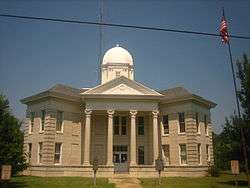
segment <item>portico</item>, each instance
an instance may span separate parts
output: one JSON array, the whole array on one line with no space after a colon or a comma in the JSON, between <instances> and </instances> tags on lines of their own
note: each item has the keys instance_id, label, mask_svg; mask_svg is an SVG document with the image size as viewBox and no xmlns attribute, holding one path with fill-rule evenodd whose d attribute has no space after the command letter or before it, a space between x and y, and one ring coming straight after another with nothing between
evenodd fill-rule
<instances>
[{"instance_id":1,"label":"portico","mask_svg":"<svg viewBox=\"0 0 250 188\"><path fill-rule=\"evenodd\" d=\"M116 172L126 171L131 167L141 165L153 165L155 160L158 156L159 152L158 133L159 135L158 124L158 105L157 101L154 102L145 100L140 102L126 99L113 100L113 102L107 101L109 104L101 105L105 102L102 100L98 101L98 99L92 100L88 98L86 101L85 115L84 136L84 145L83 152L84 154L83 165L91 165L93 159L97 157L101 164L107 166L114 167ZM112 106L112 108L105 108L108 106Z\"/></svg>"}]
</instances>

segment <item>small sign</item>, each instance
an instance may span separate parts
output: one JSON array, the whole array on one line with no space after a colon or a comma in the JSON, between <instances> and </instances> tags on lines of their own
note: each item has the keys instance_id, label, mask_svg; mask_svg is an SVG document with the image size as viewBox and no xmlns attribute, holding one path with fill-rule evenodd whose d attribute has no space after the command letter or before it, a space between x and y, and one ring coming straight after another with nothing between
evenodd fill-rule
<instances>
[{"instance_id":1,"label":"small sign","mask_svg":"<svg viewBox=\"0 0 250 188\"><path fill-rule=\"evenodd\" d=\"M98 159L96 157L93 162L93 170L96 172L98 169Z\"/></svg>"},{"instance_id":2,"label":"small sign","mask_svg":"<svg viewBox=\"0 0 250 188\"><path fill-rule=\"evenodd\" d=\"M155 160L155 167L157 171L163 171L164 169L164 167L163 160L159 158Z\"/></svg>"},{"instance_id":3,"label":"small sign","mask_svg":"<svg viewBox=\"0 0 250 188\"><path fill-rule=\"evenodd\" d=\"M4 180L10 180L11 174L11 165L2 165L1 175L1 179Z\"/></svg>"},{"instance_id":4,"label":"small sign","mask_svg":"<svg viewBox=\"0 0 250 188\"><path fill-rule=\"evenodd\" d=\"M231 160L231 168L232 174L236 174L234 175L239 174L239 161L237 160Z\"/></svg>"}]
</instances>

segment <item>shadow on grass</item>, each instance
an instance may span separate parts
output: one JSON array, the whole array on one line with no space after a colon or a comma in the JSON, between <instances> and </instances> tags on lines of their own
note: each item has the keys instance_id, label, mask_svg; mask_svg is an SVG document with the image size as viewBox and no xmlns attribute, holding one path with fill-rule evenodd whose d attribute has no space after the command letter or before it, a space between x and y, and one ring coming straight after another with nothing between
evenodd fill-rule
<instances>
[{"instance_id":1,"label":"shadow on grass","mask_svg":"<svg viewBox=\"0 0 250 188\"><path fill-rule=\"evenodd\" d=\"M24 188L28 186L25 184L25 182L13 182L9 181L11 182L6 182L0 181L0 188Z\"/></svg>"},{"instance_id":2,"label":"shadow on grass","mask_svg":"<svg viewBox=\"0 0 250 188\"><path fill-rule=\"evenodd\" d=\"M223 184L228 185L235 186L235 181L226 181L224 182L218 182L219 184ZM247 181L239 180L238 181L238 186L247 186L248 184L248 182Z\"/></svg>"}]
</instances>

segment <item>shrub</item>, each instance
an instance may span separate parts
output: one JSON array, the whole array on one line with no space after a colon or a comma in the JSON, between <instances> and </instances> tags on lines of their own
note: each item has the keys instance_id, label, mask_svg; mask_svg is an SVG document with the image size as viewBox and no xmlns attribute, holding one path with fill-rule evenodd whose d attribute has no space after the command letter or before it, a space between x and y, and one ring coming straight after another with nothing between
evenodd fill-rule
<instances>
[{"instance_id":1,"label":"shrub","mask_svg":"<svg viewBox=\"0 0 250 188\"><path fill-rule=\"evenodd\" d=\"M213 165L214 166L210 166L208 170L209 175L211 175L213 177L218 177L220 175L220 171L217 167Z\"/></svg>"}]
</instances>

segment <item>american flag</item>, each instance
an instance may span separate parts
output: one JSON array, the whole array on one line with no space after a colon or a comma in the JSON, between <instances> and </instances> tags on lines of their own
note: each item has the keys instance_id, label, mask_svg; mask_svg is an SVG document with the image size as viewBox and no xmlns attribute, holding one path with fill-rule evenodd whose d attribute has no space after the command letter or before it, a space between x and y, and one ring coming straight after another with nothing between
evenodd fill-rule
<instances>
[{"instance_id":1,"label":"american flag","mask_svg":"<svg viewBox=\"0 0 250 188\"><path fill-rule=\"evenodd\" d=\"M222 40L222 42L227 43L229 42L229 38L228 29L227 23L224 17L225 16L223 16L220 27L220 33Z\"/></svg>"}]
</instances>

